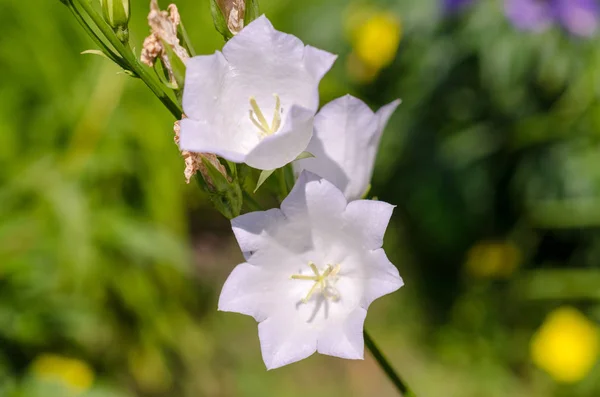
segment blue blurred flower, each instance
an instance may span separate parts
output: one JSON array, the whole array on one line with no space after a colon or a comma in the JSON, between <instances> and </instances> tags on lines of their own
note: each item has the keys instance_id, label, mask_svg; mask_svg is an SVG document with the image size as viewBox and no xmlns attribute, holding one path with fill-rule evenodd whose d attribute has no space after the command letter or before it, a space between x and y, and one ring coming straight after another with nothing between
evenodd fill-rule
<instances>
[{"instance_id":1,"label":"blue blurred flower","mask_svg":"<svg viewBox=\"0 0 600 397\"><path fill-rule=\"evenodd\" d=\"M598 0L505 0L505 11L507 16L516 27L520 29L534 31L543 31L553 23L558 23L571 34L583 37L589 37L593 35L597 29L600 16L600 6Z\"/></svg>"}]
</instances>

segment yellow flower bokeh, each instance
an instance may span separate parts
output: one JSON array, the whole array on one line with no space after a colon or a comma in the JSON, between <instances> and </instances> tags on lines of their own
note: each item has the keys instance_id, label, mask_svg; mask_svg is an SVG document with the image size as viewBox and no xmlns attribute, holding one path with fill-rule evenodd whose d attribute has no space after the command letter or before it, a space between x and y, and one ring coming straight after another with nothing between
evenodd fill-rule
<instances>
[{"instance_id":1,"label":"yellow flower bokeh","mask_svg":"<svg viewBox=\"0 0 600 397\"><path fill-rule=\"evenodd\" d=\"M531 356L534 363L549 374L557 381L563 383L575 383L584 378L590 371L598 359L599 347L599 327L576 309L568 306L562 306L549 314L542 325L532 337L530 345Z\"/></svg>"},{"instance_id":2,"label":"yellow flower bokeh","mask_svg":"<svg viewBox=\"0 0 600 397\"><path fill-rule=\"evenodd\" d=\"M64 386L77 393L81 393L90 389L94 381L94 373L88 364L80 360L75 359L53 354L42 354L34 361L31 368L34 375L39 379L61 383Z\"/></svg>"},{"instance_id":3,"label":"yellow flower bokeh","mask_svg":"<svg viewBox=\"0 0 600 397\"><path fill-rule=\"evenodd\" d=\"M402 28L399 18L391 12L378 10L368 7L350 7L346 20L346 30L353 50L347 60L347 71L354 80L363 83L371 81L376 77L381 69L391 64L395 58L402 35Z\"/></svg>"},{"instance_id":4,"label":"yellow flower bokeh","mask_svg":"<svg viewBox=\"0 0 600 397\"><path fill-rule=\"evenodd\" d=\"M510 277L520 264L521 258L521 254L519 249L515 244L510 241L481 241L468 250L465 266L468 273L474 277L485 278L505 278Z\"/></svg>"},{"instance_id":5,"label":"yellow flower bokeh","mask_svg":"<svg viewBox=\"0 0 600 397\"><path fill-rule=\"evenodd\" d=\"M400 22L394 14L387 12L380 12L374 14L361 25L356 30L353 36L353 49L358 58L371 68L378 70L389 65L394 60L400 41L402 32Z\"/></svg>"}]
</instances>

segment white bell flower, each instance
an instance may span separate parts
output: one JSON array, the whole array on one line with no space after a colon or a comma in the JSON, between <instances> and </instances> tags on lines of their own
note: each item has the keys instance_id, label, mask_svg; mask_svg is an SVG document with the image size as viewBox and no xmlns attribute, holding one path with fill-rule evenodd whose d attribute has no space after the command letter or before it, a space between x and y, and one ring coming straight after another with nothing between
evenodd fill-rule
<instances>
[{"instance_id":1,"label":"white bell flower","mask_svg":"<svg viewBox=\"0 0 600 397\"><path fill-rule=\"evenodd\" d=\"M268 369L276 368L306 358L315 352L350 359L362 359L364 354L363 326L369 305L376 299L401 287L403 282L396 268L388 259L382 247L383 237L394 207L381 201L359 200L348 203L342 192L331 183L309 172L303 172L291 192L278 209L244 214L232 220L233 231L247 261L236 267L225 282L218 304L219 310L241 313L252 316L258 321L259 336L263 359Z\"/></svg>"},{"instance_id":2,"label":"white bell flower","mask_svg":"<svg viewBox=\"0 0 600 397\"><path fill-rule=\"evenodd\" d=\"M382 107L375 113L361 100L350 95L346 95L330 102L323 107L316 116L314 122L314 134L306 150L315 156L294 162L294 169L298 173L305 169L317 174L331 182L343 191L348 200L360 199L368 189L372 175L377 151L382 133L390 117L400 103L400 100L396 100Z\"/></svg>"},{"instance_id":3,"label":"white bell flower","mask_svg":"<svg viewBox=\"0 0 600 397\"><path fill-rule=\"evenodd\" d=\"M313 119L319 105L318 85L322 77L331 67L336 58L334 54L303 44L297 37L275 30L264 14L249 24L225 44L222 52L217 51L211 55L193 57L188 61L183 95L183 110L187 117L181 121L181 135L180 146L182 150L213 153L233 162L245 163L255 168L266 170L279 168L292 161L305 150L313 132Z\"/></svg>"}]
</instances>

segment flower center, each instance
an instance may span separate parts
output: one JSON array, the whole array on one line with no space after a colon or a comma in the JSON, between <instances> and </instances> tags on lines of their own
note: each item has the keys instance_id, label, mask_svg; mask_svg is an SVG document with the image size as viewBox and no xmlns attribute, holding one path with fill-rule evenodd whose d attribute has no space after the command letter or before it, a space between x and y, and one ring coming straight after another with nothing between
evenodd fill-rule
<instances>
[{"instance_id":1,"label":"flower center","mask_svg":"<svg viewBox=\"0 0 600 397\"><path fill-rule=\"evenodd\" d=\"M280 99L277 94L273 94L275 101L275 109L272 120L271 124L268 123L255 98L251 96L249 100L251 108L249 112L249 117L252 122L259 130L262 139L273 134L278 130L281 124L281 108Z\"/></svg>"},{"instance_id":2,"label":"flower center","mask_svg":"<svg viewBox=\"0 0 600 397\"><path fill-rule=\"evenodd\" d=\"M337 275L340 269L340 263L334 266L328 265L326 269L321 274L313 262L309 262L309 266L315 275L307 275L295 274L291 276L292 279L299 280L306 280L315 281L305 298L301 299L303 303L307 303L315 291L319 289L321 294L326 298L330 298L334 301L337 301L340 297L338 291L332 286L332 282L337 281Z\"/></svg>"}]
</instances>

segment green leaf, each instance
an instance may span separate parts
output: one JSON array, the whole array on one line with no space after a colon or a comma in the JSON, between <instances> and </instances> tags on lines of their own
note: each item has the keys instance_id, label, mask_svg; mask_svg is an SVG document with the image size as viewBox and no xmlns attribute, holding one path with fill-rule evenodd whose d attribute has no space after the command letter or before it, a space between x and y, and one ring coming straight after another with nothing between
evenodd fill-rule
<instances>
[{"instance_id":1,"label":"green leaf","mask_svg":"<svg viewBox=\"0 0 600 397\"><path fill-rule=\"evenodd\" d=\"M99 50L95 50L91 49L90 50L86 50L81 52L80 54L84 55L85 54L89 54L96 55L100 56L104 58L112 61L113 60L109 57L103 52Z\"/></svg>"},{"instance_id":2,"label":"green leaf","mask_svg":"<svg viewBox=\"0 0 600 397\"><path fill-rule=\"evenodd\" d=\"M305 151L301 153L293 160L296 161L308 158L313 158L315 157L312 153Z\"/></svg>"},{"instance_id":3,"label":"green leaf","mask_svg":"<svg viewBox=\"0 0 600 397\"><path fill-rule=\"evenodd\" d=\"M133 72L129 70L124 69L117 73L118 74L124 74L134 78L141 78L138 75Z\"/></svg>"},{"instance_id":4,"label":"green leaf","mask_svg":"<svg viewBox=\"0 0 600 397\"><path fill-rule=\"evenodd\" d=\"M176 55L170 46L167 46L167 53L171 62L172 70L176 81L180 89L182 89L184 85L186 71L186 67L182 60Z\"/></svg>"},{"instance_id":5,"label":"green leaf","mask_svg":"<svg viewBox=\"0 0 600 397\"><path fill-rule=\"evenodd\" d=\"M275 170L275 169L271 170L266 170L262 171L258 179L256 187L253 192L253 193L257 193L256 192L259 188L268 178Z\"/></svg>"}]
</instances>

